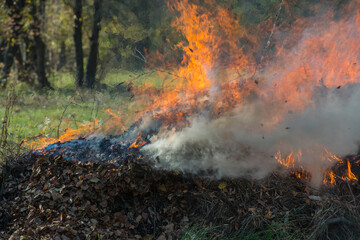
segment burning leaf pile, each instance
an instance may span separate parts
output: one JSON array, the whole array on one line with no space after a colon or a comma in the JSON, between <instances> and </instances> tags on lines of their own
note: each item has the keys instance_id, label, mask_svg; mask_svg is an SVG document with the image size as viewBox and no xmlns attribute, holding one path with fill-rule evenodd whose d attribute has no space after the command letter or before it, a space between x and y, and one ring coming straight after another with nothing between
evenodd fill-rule
<instances>
[{"instance_id":1,"label":"burning leaf pile","mask_svg":"<svg viewBox=\"0 0 360 240\"><path fill-rule=\"evenodd\" d=\"M328 169L344 160L344 156L356 154L360 135L358 120L360 116L360 71L358 62L360 54L358 44L360 37L360 1L351 1L343 6L336 13L330 9L322 12L318 4L312 5L315 16L297 20L287 25L272 29L265 49L274 48L272 57L264 56L260 38L237 20L231 9L216 5L214 0L209 0L201 4L197 1L167 1L167 6L175 15L172 25L185 39L174 47L182 53L182 62L168 69L147 62L149 68L154 68L159 74L170 71L171 81L166 75L160 89L150 83L132 87L132 102L145 107L139 120L123 134L115 136L91 136L81 141L76 140L76 131L71 131L58 139L40 140L41 146L52 144L40 150L47 154L63 155L66 159L80 161L95 160L116 162L131 150L137 149L156 163L156 167L193 173L209 172L218 177L249 177L259 179L271 174L280 163L301 178L309 178L312 185L333 184L338 177ZM358 176L352 174L350 165L340 176L348 180L356 180ZM117 120L109 123L116 126L105 126L104 129L114 129L124 119L109 112ZM90 124L80 131L91 132L97 124ZM164 56L158 54L154 58L158 62Z\"/></svg>"},{"instance_id":2,"label":"burning leaf pile","mask_svg":"<svg viewBox=\"0 0 360 240\"><path fill-rule=\"evenodd\" d=\"M350 230L357 235L356 228L360 218L359 199L360 190L359 185L341 183L336 188L319 190L312 189L306 184L292 175L286 176L272 175L260 181L254 181L243 179L231 179L217 180L191 175L185 175L175 171L158 171L147 165L141 157L123 163L118 167L111 165L102 165L98 163L76 163L65 160L61 157L43 156L25 156L18 164L9 167L7 177L3 179L4 189L0 210L0 218L2 227L1 238L18 239L22 236L30 239L180 239L189 227L201 223L202 227L221 226L221 230L216 232L218 238L238 231L247 233L254 229L263 230L275 223L284 227L283 231L296 234L305 239L312 237L318 239L335 236L346 237Z\"/></svg>"},{"instance_id":3,"label":"burning leaf pile","mask_svg":"<svg viewBox=\"0 0 360 240\"><path fill-rule=\"evenodd\" d=\"M132 101L146 107L140 119L122 134L115 136L98 134L77 140L75 135L57 140L51 139L48 146L28 155L31 166L30 177L14 185L5 178L5 183L16 186L13 200L5 203L3 210L13 209L2 216L14 216L14 225L8 230L15 236L26 235L35 238L75 239L94 238L141 238L172 239L181 237L186 226L201 222L205 226L223 226L221 234L265 228L273 223L290 223L284 231L296 233L299 228L302 239L344 236L349 230L358 236L360 191L359 182L360 176L359 149L360 130L358 122L360 115L360 71L358 62L360 54L358 44L360 37L360 1L346 3L342 10L343 17L336 16L330 11L324 11L318 16L294 22L282 41L283 32L272 30L270 35L279 46L271 59L254 57L258 52L253 48L245 49L244 44L259 46L261 41L235 19L230 9L214 7L213 0L204 1L204 5L191 1L168 1L168 8L176 14L173 25L186 39L175 47L184 51L181 64L172 68L173 79L159 89L149 84L133 87ZM277 175L285 168L290 175ZM321 12L314 4L314 12ZM267 48L272 44L268 38Z\"/></svg>"}]
</instances>

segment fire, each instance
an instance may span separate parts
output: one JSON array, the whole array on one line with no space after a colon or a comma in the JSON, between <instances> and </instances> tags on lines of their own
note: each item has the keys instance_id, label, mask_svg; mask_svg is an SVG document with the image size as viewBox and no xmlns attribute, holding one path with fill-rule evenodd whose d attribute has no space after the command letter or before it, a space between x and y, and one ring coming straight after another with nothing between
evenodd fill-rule
<instances>
[{"instance_id":1,"label":"fire","mask_svg":"<svg viewBox=\"0 0 360 240\"><path fill-rule=\"evenodd\" d=\"M288 45L293 46L288 42L277 39L278 42L283 44L274 63L270 63L269 74L273 75L272 81L276 81L276 88L269 89L278 100L286 100L287 104L292 106L292 110L302 110L310 104L316 90L320 88L329 89L339 88L347 84L358 83L360 69L358 58L360 51L358 44L360 37L360 26L359 21L355 21L360 17L359 11L352 13L350 11L359 7L359 3L351 3L348 16L336 21L333 12L328 12L323 21L317 21L313 19L309 21L303 20L299 20L291 26L292 30L295 34L301 33L301 37L298 41L298 47L291 51L288 50Z\"/></svg>"},{"instance_id":2,"label":"fire","mask_svg":"<svg viewBox=\"0 0 360 240\"><path fill-rule=\"evenodd\" d=\"M105 110L108 115L109 115L109 119L106 122L101 128L102 133L120 134L124 132L126 130L124 116L123 112L117 113L113 112L111 109L107 109Z\"/></svg>"},{"instance_id":3,"label":"fire","mask_svg":"<svg viewBox=\"0 0 360 240\"><path fill-rule=\"evenodd\" d=\"M36 139L35 141L31 141L27 139L25 141L25 145L27 145L31 149L36 150L41 149L47 146L48 145L53 144L59 142L63 143L64 142L81 137L85 137L94 132L98 126L98 122L95 118L94 122L84 123L85 124L80 124L80 127L76 129L71 129L69 128L64 131L62 135L58 138L54 138L45 136L41 136Z\"/></svg>"},{"instance_id":4,"label":"fire","mask_svg":"<svg viewBox=\"0 0 360 240\"><path fill-rule=\"evenodd\" d=\"M291 173L300 179L306 180L309 178L309 174L300 163L302 157L302 153L303 152L299 151L295 153L291 153L285 157L282 157L280 150L275 156L275 158L278 162L279 163L286 168L289 169L290 173Z\"/></svg>"},{"instance_id":5,"label":"fire","mask_svg":"<svg viewBox=\"0 0 360 240\"><path fill-rule=\"evenodd\" d=\"M172 26L182 34L185 40L176 45L175 49L181 49L183 53L181 64L166 70L161 69L156 65L159 75L164 77L163 82L160 89L151 84L146 84L132 88L139 102L146 103L147 107L145 112L151 112L154 118L167 122L166 127L179 124L185 126L189 116L194 116L205 109L215 116L230 111L238 106L251 101L251 96L257 95L262 101L272 106L280 106L268 120L275 126L286 116L289 111L300 112L313 103L314 94L319 88L332 89L359 82L359 66L357 57L360 53L358 46L358 40L360 36L360 28L354 29L354 24L359 25L359 11L351 14L346 18L334 20L334 15L330 12L323 14L326 21L317 21L313 18L300 19L293 23L288 30L290 37L284 39L275 32L273 41L277 48L277 52L274 59L268 59L261 66L257 66L254 56L255 51L249 45L260 49L259 38L237 20L230 9L217 7L214 0L210 0L201 5L188 0L180 1L174 1L168 0L168 7L176 16ZM158 65L160 57L159 53L155 56L150 56L148 67L153 69L155 64L151 64L151 59L155 58ZM250 42L245 54L243 42ZM254 77L254 73L258 67L262 68ZM353 9L358 6L353 3L349 8ZM292 49L297 42L299 47Z\"/></svg>"},{"instance_id":6,"label":"fire","mask_svg":"<svg viewBox=\"0 0 360 240\"><path fill-rule=\"evenodd\" d=\"M347 161L347 170L346 172L347 176L342 178L344 179L343 180L349 181L353 180L357 180L356 176L355 176L351 170L351 165L350 161Z\"/></svg>"},{"instance_id":7,"label":"fire","mask_svg":"<svg viewBox=\"0 0 360 240\"><path fill-rule=\"evenodd\" d=\"M336 184L335 175L333 171L331 169L330 171L326 171L324 177L323 184L333 186L337 185Z\"/></svg>"},{"instance_id":8,"label":"fire","mask_svg":"<svg viewBox=\"0 0 360 240\"><path fill-rule=\"evenodd\" d=\"M241 68L249 65L249 60L238 44L240 40L245 38L254 41L256 40L249 35L245 28L236 21L231 11L215 7L208 9L203 6L190 3L187 0L183 1L173 1L169 2L169 8L174 10L179 14L175 21L172 25L186 38L187 43L181 42L176 46L185 52L182 62L182 67L178 70L177 75L186 80L185 85L188 90L196 91L210 88L217 80L216 76L210 75L223 74L214 72L214 66L218 67L222 64L225 64L229 71L233 70L241 71ZM215 1L207 1L208 5L214 5Z\"/></svg>"},{"instance_id":9,"label":"fire","mask_svg":"<svg viewBox=\"0 0 360 240\"><path fill-rule=\"evenodd\" d=\"M184 38L174 49L182 52L182 63L169 67L168 63L163 66L158 66L159 62L166 62L165 57L159 53L147 59L147 66L157 72L162 81L161 85L148 82L140 86L132 85L132 103L143 107L142 118L149 118L162 124L159 131L169 131L170 134L188 127L192 118L205 115L208 119L217 119L221 115L230 114L236 108L260 102L260 112L253 115L264 117L267 124L262 132L266 133L278 127L280 123L292 113L301 114L309 107L317 104L318 94L331 94L342 87L358 83L360 78L360 68L358 61L360 54L359 42L360 36L360 11L351 11L359 8L360 1L352 2L347 9L347 17L335 18L333 13L329 12L320 16L326 20L319 21L315 18L300 19L292 23L288 30L285 25L277 32L270 32L274 39L267 45L273 45L273 57L262 61L264 48L260 46L264 36L258 36L238 21L231 9L221 7L215 4L216 0L205 0L202 6L197 1L181 0L169 0L167 5L176 17L172 25ZM344 161L318 142L315 150L310 145L309 149L293 148L299 150L286 154L278 150L274 158L283 166L300 179L309 180L313 172L321 172L321 182L328 185L336 185L336 180L340 179L329 166ZM91 132L98 123L85 125L76 130L68 130L59 139L47 138L40 138L37 148L53 143L66 141L74 138L83 132ZM125 129L124 117L107 110L112 120L103 131L111 131L115 125L122 133ZM140 132L129 148L140 148L148 143L145 135ZM345 181L358 180L351 170L351 165L348 160ZM304 163L304 156L313 155L322 164ZM289 37L284 38L280 31L287 30ZM262 55L260 60L256 59L255 55ZM235 126L242 130L243 126Z\"/></svg>"},{"instance_id":10,"label":"fire","mask_svg":"<svg viewBox=\"0 0 360 240\"><path fill-rule=\"evenodd\" d=\"M143 140L142 141L143 137L142 134L139 134L135 140L129 147L132 148L138 148L144 146L147 142Z\"/></svg>"},{"instance_id":11,"label":"fire","mask_svg":"<svg viewBox=\"0 0 360 240\"><path fill-rule=\"evenodd\" d=\"M105 112L109 115L109 119L105 122L107 123L100 126L100 125L97 119L94 119L94 121L87 123L78 123L79 127L75 129L67 128L65 130L58 138L55 138L47 136L38 136L35 140L29 138L25 139L24 144L33 150L38 150L43 148L47 146L58 142L62 143L68 141L82 137L86 137L97 132L101 131L102 133L121 134L126 130L125 126L125 122L122 115L114 113L111 109L105 109Z\"/></svg>"},{"instance_id":12,"label":"fire","mask_svg":"<svg viewBox=\"0 0 360 240\"><path fill-rule=\"evenodd\" d=\"M300 151L291 153L287 156L283 157L280 151L275 155L275 158L279 164L283 166L290 171L290 173L300 179L305 180L309 180L309 171L306 166L301 164L302 152ZM332 186L336 186L336 178L335 174L333 170L325 170L322 183L326 185ZM343 159L340 158L331 153L328 149L324 148L324 159L332 163L339 164L343 163ZM357 180L357 178L351 170L351 164L348 159L347 164L346 176L341 177L342 180L347 181Z\"/></svg>"},{"instance_id":13,"label":"fire","mask_svg":"<svg viewBox=\"0 0 360 240\"><path fill-rule=\"evenodd\" d=\"M139 101L144 101L143 96L148 100L150 95L151 102L145 112L152 112L155 118L160 118L165 122L167 118L171 123L176 124L186 121L187 116L194 114L208 106L211 95L217 95L220 101L210 103L212 112L226 111L241 103L250 93L255 88L255 84L245 83L246 79L241 77L253 71L255 63L243 51L240 41L245 39L250 42L256 43L257 39L235 19L231 10L214 7L209 7L216 1L208 0L205 7L185 0L183 1L168 1L168 8L178 16L171 25L180 32L186 40L174 46L184 52L181 64L171 69L171 76L175 78L171 82L176 84L166 85L164 80L160 90L156 91L152 85L147 84L133 89ZM156 64L161 57L156 56L149 59L155 58ZM150 69L155 64L148 63ZM163 75L163 71L159 70L159 75Z\"/></svg>"}]
</instances>

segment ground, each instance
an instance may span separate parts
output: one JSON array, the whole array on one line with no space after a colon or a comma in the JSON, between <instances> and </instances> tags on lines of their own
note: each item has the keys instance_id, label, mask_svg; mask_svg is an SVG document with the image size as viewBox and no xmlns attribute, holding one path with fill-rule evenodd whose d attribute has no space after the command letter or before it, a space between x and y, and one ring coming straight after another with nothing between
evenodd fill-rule
<instances>
[{"instance_id":1,"label":"ground","mask_svg":"<svg viewBox=\"0 0 360 240\"><path fill-rule=\"evenodd\" d=\"M232 179L215 179L211 177L189 175L181 172L154 169L150 161L135 152L132 158L122 162L120 166L70 162L58 156L34 154L19 146L26 136L49 135L54 137L68 127L76 128L78 124L89 122L97 118L101 124L112 117L106 111L109 107L112 112L126 116L129 124L135 120L137 107L127 108L131 103L131 94L123 87L116 85L123 81L128 84L136 75L127 71L108 75L98 92L75 91L70 75L63 75L61 79L56 79L56 91L41 93L19 86L14 90L17 100L13 107L7 145L1 149L4 166L1 171L0 238L9 239L310 239L359 239L360 204L360 186L358 181L342 182L335 187L324 187L317 189L285 171L281 170L261 180L240 178ZM5 92L1 92L0 107L0 114L3 115L7 103ZM146 74L134 81L144 82Z\"/></svg>"},{"instance_id":2,"label":"ground","mask_svg":"<svg viewBox=\"0 0 360 240\"><path fill-rule=\"evenodd\" d=\"M164 171L153 169L147 160L134 153L132 160L126 161L120 166L70 162L59 157L38 155L28 153L21 156L6 168L0 212L1 236L6 239L91 239L356 239L360 236L358 231L359 213L359 195L354 203L345 183L335 188L315 189L290 174L274 174L262 180L238 179L216 179L185 174L175 171ZM354 191L358 188L358 183L352 183Z\"/></svg>"}]
</instances>

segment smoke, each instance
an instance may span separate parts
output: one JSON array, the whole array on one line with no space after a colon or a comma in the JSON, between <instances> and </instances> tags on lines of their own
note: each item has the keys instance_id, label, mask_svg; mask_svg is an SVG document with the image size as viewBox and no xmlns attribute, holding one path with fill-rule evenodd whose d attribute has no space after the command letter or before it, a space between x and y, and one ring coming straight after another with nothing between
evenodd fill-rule
<instances>
[{"instance_id":1,"label":"smoke","mask_svg":"<svg viewBox=\"0 0 360 240\"><path fill-rule=\"evenodd\" d=\"M189 126L179 131L166 131L153 137L150 144L144 147L143 151L154 159L156 166L167 169L175 169L186 172L211 174L218 176L263 178L274 170L278 163L274 156L280 151L284 156L293 152L301 152L300 164L312 174L313 184L320 184L324 173L333 163L329 157L329 153L339 156L354 154L358 151L360 136L360 96L358 59L360 55L360 51L357 45L360 38L359 17L352 16L338 20L326 19L303 31L303 35L292 49L283 49L277 58L263 69L260 84L254 93L256 97L213 120L206 114L194 116L190 121ZM214 103L217 99L211 99Z\"/></svg>"},{"instance_id":2,"label":"smoke","mask_svg":"<svg viewBox=\"0 0 360 240\"><path fill-rule=\"evenodd\" d=\"M261 101L239 107L232 112L214 120L198 117L193 119L190 126L178 132L167 132L162 135L153 137L151 144L145 146L143 150L157 160L157 166L168 169L174 169L194 173L205 172L213 174L219 177L227 176L234 177L238 176L260 178L264 177L276 168L278 162L273 158L279 150L284 154L301 150L302 154L301 164L312 173L314 183L321 181L324 171L333 164L323 157L326 153L324 147L331 152L340 156L357 153L360 133L360 127L358 123L360 118L360 90L357 86L356 89L349 87L328 92L326 96L322 96L318 103L313 105L300 113L289 113L279 122L274 125L271 113L266 110L266 105ZM342 97L347 93L351 93L350 97Z\"/></svg>"}]
</instances>

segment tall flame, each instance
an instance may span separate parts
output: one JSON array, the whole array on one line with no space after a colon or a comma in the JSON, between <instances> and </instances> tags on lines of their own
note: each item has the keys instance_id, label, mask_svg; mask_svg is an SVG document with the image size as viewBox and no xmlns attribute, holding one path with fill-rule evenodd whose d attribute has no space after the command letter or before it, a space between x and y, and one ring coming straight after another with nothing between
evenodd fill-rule
<instances>
[{"instance_id":1,"label":"tall flame","mask_svg":"<svg viewBox=\"0 0 360 240\"><path fill-rule=\"evenodd\" d=\"M342 179L350 181L351 180L357 180L356 176L355 176L351 170L351 165L350 161L347 161L347 172L346 170L347 177L345 177Z\"/></svg>"}]
</instances>

